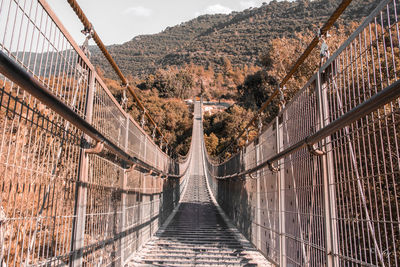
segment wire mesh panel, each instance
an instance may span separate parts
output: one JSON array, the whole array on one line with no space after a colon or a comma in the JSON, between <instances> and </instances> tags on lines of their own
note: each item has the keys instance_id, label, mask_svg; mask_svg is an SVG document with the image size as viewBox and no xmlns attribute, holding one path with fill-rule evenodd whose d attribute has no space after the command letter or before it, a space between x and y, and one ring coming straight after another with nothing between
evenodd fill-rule
<instances>
[{"instance_id":1,"label":"wire mesh panel","mask_svg":"<svg viewBox=\"0 0 400 267\"><path fill-rule=\"evenodd\" d=\"M78 174L81 132L50 109L4 77L0 75L0 132L0 173L2 173L0 206L0 263L9 266L57 264L68 263L71 243L74 216L75 186ZM88 66L81 60L81 56L74 50L74 46L57 26L55 22L38 1L5 1L0 2L0 49L17 62L76 112L84 118L89 71Z\"/></svg>"},{"instance_id":2,"label":"wire mesh panel","mask_svg":"<svg viewBox=\"0 0 400 267\"><path fill-rule=\"evenodd\" d=\"M130 120L129 127L128 137L128 141L127 152L131 155L136 157L142 160L144 160L144 150L145 152L144 145L145 132L144 134L135 124L132 120Z\"/></svg>"},{"instance_id":3,"label":"wire mesh panel","mask_svg":"<svg viewBox=\"0 0 400 267\"><path fill-rule=\"evenodd\" d=\"M264 168L257 173L260 178L258 179L260 184L257 193L259 196L259 218L257 223L258 225L258 242L255 243L260 250L271 260L277 264L279 261L280 249L279 230L279 189L278 174L271 172L268 168ZM277 148L277 144L276 129L271 125L258 137L259 147L259 162L263 162L278 151Z\"/></svg>"},{"instance_id":4,"label":"wire mesh panel","mask_svg":"<svg viewBox=\"0 0 400 267\"><path fill-rule=\"evenodd\" d=\"M256 140L261 146L260 156L254 156L255 145L251 143L238 154L220 165L213 165L207 157L207 165L210 176L209 182L223 209L245 234L275 263L290 266L399 266L400 245L399 176L400 170L399 147L399 119L400 99L389 101L363 117L353 112L371 99L398 82L400 58L399 25L398 19L399 3L395 0L384 0L379 3L374 11L309 81L277 118L277 129L270 127ZM349 112L354 116L362 117L349 125L341 126L340 130L334 129L316 144L307 146L307 140L320 130L344 119ZM271 169L261 168L242 179L231 175L261 164ZM249 236L248 228L243 226L240 215L256 223L261 229L252 228ZM254 190L253 177L260 177L261 182L256 191L261 196L254 202ZM277 147L264 148L264 144L274 144L271 139L277 139ZM261 202L260 211L253 214L254 206ZM274 163L266 161L275 157ZM262 240L253 240L258 236Z\"/></svg>"},{"instance_id":5,"label":"wire mesh panel","mask_svg":"<svg viewBox=\"0 0 400 267\"><path fill-rule=\"evenodd\" d=\"M116 144L122 147L124 147L126 131L126 116L119 105L111 94L100 81L96 80L94 97L92 121L94 126L102 133Z\"/></svg>"},{"instance_id":6,"label":"wire mesh panel","mask_svg":"<svg viewBox=\"0 0 400 267\"><path fill-rule=\"evenodd\" d=\"M256 245L258 237L257 213L258 209L257 182L255 179L250 179L243 181L239 179L235 181L229 181L228 186L228 192L223 192L225 207L227 204L235 206L234 211L233 220L245 236ZM240 158L241 165L235 167L235 172L257 166L258 148L254 141L246 147L246 149L237 157ZM233 200L230 194L235 191Z\"/></svg>"},{"instance_id":7,"label":"wire mesh panel","mask_svg":"<svg viewBox=\"0 0 400 267\"><path fill-rule=\"evenodd\" d=\"M73 121L69 122L21 88L0 74L0 180L0 266L99 266L120 265L155 232L177 204L185 179L167 180L149 173L145 170L134 170L106 148L101 152L91 149L94 141L75 127ZM2 0L0 4L0 50L34 77L42 85L80 117L91 123L103 135L120 149L162 171L182 174L188 163L179 164L168 157L121 108L99 77L83 51L73 40L44 0L32 1Z\"/></svg>"},{"instance_id":8,"label":"wire mesh panel","mask_svg":"<svg viewBox=\"0 0 400 267\"><path fill-rule=\"evenodd\" d=\"M152 165L155 165L157 160L157 151L154 150L155 145L153 144L151 139L150 138L146 138L145 142L146 142L145 150L145 154L146 162L147 162Z\"/></svg>"},{"instance_id":9,"label":"wire mesh panel","mask_svg":"<svg viewBox=\"0 0 400 267\"><path fill-rule=\"evenodd\" d=\"M124 171L121 167L98 156L94 155L89 155L89 165L87 185L87 197L85 223L84 244L85 248L83 252L84 257L83 262L83 266L94 266L111 265L111 263L120 263L121 257L120 251L119 238L115 238L121 234L121 221L122 217L121 208L122 202L121 190L124 177Z\"/></svg>"},{"instance_id":10,"label":"wire mesh panel","mask_svg":"<svg viewBox=\"0 0 400 267\"><path fill-rule=\"evenodd\" d=\"M399 178L400 163L398 140L399 136L399 99L389 103L332 135L328 147L332 154L334 165L334 176L330 184L335 194L337 212L333 222L337 229L337 252L340 266L361 265L399 266L400 244ZM324 69L322 85L328 107L326 117L327 123L335 120L350 110L378 93L397 80L399 76L399 24L398 19L399 5L398 1L384 1L338 52L334 60Z\"/></svg>"},{"instance_id":11,"label":"wire mesh panel","mask_svg":"<svg viewBox=\"0 0 400 267\"><path fill-rule=\"evenodd\" d=\"M257 229L258 227L257 223L258 199L257 192L259 188L257 186L257 179L248 179L244 185L246 194L242 194L242 202L248 202L248 212L247 210L249 220L246 222L250 225L243 225L247 228L248 236L249 240L255 244L258 238L258 233ZM249 146L247 146L245 151L242 155L243 168L248 169L248 168L256 166L257 162L257 156L258 158L257 151L258 151L257 146L253 141Z\"/></svg>"},{"instance_id":12,"label":"wire mesh panel","mask_svg":"<svg viewBox=\"0 0 400 267\"><path fill-rule=\"evenodd\" d=\"M283 189L282 194L284 198L285 202L283 209L285 223L284 227L285 231L284 235L286 247L285 250L286 261L288 265L295 266L320 266L326 264L325 245L324 205L322 180L321 173L320 158L311 154L307 149L302 149L286 156L280 168L283 168ZM295 97L291 103L286 108L281 115L282 119L282 150L288 148L308 136L316 132L318 126L317 107L315 91L315 80L311 80Z\"/></svg>"},{"instance_id":13,"label":"wire mesh panel","mask_svg":"<svg viewBox=\"0 0 400 267\"><path fill-rule=\"evenodd\" d=\"M170 159L167 154L164 153L138 125L136 122L131 119L129 121L128 137L128 141L127 152L132 156L136 157L157 168L166 172L175 168L169 165L175 165Z\"/></svg>"},{"instance_id":14,"label":"wire mesh panel","mask_svg":"<svg viewBox=\"0 0 400 267\"><path fill-rule=\"evenodd\" d=\"M74 217L75 184L77 180L81 132L46 107L41 110L34 108L42 104L4 78L0 80L4 86L0 91L1 106L0 111L0 171L1 175L0 208L0 260L8 266L33 265L39 265L51 262L60 263L68 261L72 228Z\"/></svg>"},{"instance_id":15,"label":"wire mesh panel","mask_svg":"<svg viewBox=\"0 0 400 267\"><path fill-rule=\"evenodd\" d=\"M129 255L135 251L140 247L140 238L138 232L141 226L140 224L141 220L139 209L139 206L141 202L141 198L142 178L140 172L136 171L131 171L127 176L127 182L126 189L125 202L123 208L124 219L122 231L124 234L122 241L123 255ZM125 256L124 260L127 258Z\"/></svg>"},{"instance_id":16,"label":"wire mesh panel","mask_svg":"<svg viewBox=\"0 0 400 267\"><path fill-rule=\"evenodd\" d=\"M85 102L86 98L88 79L88 66L82 58L83 53L76 50L78 47L74 41L60 29L60 25L53 18L46 8L38 1L25 1L5 0L0 3L0 49L31 73L50 90L61 99L81 116L84 117Z\"/></svg>"}]
</instances>

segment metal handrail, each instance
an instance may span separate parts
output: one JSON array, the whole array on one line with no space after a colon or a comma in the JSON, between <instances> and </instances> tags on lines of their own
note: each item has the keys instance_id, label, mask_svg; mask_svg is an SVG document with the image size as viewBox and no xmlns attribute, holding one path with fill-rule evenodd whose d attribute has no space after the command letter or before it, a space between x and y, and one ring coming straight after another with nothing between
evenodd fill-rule
<instances>
[{"instance_id":1,"label":"metal handrail","mask_svg":"<svg viewBox=\"0 0 400 267\"><path fill-rule=\"evenodd\" d=\"M314 38L302 54L297 60L283 79L272 94L248 123L235 139L234 139L220 152L218 156L220 156L229 148L238 141L254 122L258 119L271 103L274 99L279 94L280 90L289 80L298 69L304 62L311 53L314 48L318 45L320 36L325 34L337 20L344 11L353 0L343 0L324 25L320 29L318 34Z\"/></svg>"},{"instance_id":2,"label":"metal handrail","mask_svg":"<svg viewBox=\"0 0 400 267\"><path fill-rule=\"evenodd\" d=\"M372 97L346 113L328 125L291 146L258 165L252 168L239 173L223 176L213 176L218 179L225 179L238 177L251 174L266 167L292 153L302 148L313 145L334 133L343 128L387 104L400 97L400 79L373 96Z\"/></svg>"},{"instance_id":3,"label":"metal handrail","mask_svg":"<svg viewBox=\"0 0 400 267\"><path fill-rule=\"evenodd\" d=\"M152 166L145 162L135 157L132 157L107 138L89 123L45 87L23 68L5 54L4 52L0 51L0 72L9 79L38 99L54 111L90 137L95 140L99 144L103 144L108 149L117 155L117 156L131 165L138 165L143 168L164 177L175 178L181 178L186 173L187 169L180 175L169 174Z\"/></svg>"},{"instance_id":4,"label":"metal handrail","mask_svg":"<svg viewBox=\"0 0 400 267\"><path fill-rule=\"evenodd\" d=\"M68 0L68 2L82 23L85 28L92 36L98 47L101 51L112 67L122 82L123 85L127 87L128 90L131 94L138 106L141 111L143 112L150 122L155 128L157 132L165 142L167 147L170 147L168 141L162 133L160 129L155 122L149 112L146 112L146 109L130 85L120 69L110 54L104 44L88 19L79 5L76 0Z\"/></svg>"}]
</instances>

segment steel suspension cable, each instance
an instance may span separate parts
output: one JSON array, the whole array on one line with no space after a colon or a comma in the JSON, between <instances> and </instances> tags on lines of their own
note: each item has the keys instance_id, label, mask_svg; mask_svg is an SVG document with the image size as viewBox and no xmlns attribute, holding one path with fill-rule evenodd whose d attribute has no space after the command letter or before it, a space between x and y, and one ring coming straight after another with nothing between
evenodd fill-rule
<instances>
[{"instance_id":1,"label":"steel suspension cable","mask_svg":"<svg viewBox=\"0 0 400 267\"><path fill-rule=\"evenodd\" d=\"M123 85L127 87L128 90L131 94L137 104L139 108L145 115L166 144L167 148L169 145L167 139L165 138L160 129L157 125L136 94L133 89L129 84L127 80L107 49L97 33L79 5L76 0L67 0L70 5L84 26L86 30L92 34L92 37L95 42L116 73L122 82Z\"/></svg>"}]
</instances>

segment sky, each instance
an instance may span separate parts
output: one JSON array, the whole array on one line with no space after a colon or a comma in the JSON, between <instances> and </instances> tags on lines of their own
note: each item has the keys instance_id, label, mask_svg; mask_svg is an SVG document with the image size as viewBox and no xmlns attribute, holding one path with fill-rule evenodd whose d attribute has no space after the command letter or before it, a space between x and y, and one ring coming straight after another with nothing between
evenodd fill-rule
<instances>
[{"instance_id":1,"label":"sky","mask_svg":"<svg viewBox=\"0 0 400 267\"><path fill-rule=\"evenodd\" d=\"M257 7L261 6L263 2L269 2L269 0L165 0L77 0L87 17L102 40L106 45L119 44L126 42L138 35L159 33L167 27L176 25L194 18L203 14L228 14L234 11L240 11L252 7ZM66 0L46 0L49 4L73 37L80 45L83 41L84 37L80 31L84 28Z\"/></svg>"}]
</instances>

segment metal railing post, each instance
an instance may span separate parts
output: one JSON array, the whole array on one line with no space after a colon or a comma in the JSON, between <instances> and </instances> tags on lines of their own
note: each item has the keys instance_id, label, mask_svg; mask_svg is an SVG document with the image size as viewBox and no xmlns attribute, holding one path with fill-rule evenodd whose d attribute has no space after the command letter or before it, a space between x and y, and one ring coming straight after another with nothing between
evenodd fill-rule
<instances>
[{"instance_id":1,"label":"metal railing post","mask_svg":"<svg viewBox=\"0 0 400 267\"><path fill-rule=\"evenodd\" d=\"M332 149L329 135L321 141L321 147L326 153L321 156L321 163L322 171L321 171L323 186L324 209L325 225L326 255L327 267L339 266L338 258L336 256L338 251L337 249L336 226L334 219L336 216L336 209L335 204L336 202L334 188L334 171ZM316 86L317 108L319 122L317 125L319 129L318 130L329 124L329 111L326 85L321 83L321 74L319 70L316 75Z\"/></svg>"},{"instance_id":2,"label":"metal railing post","mask_svg":"<svg viewBox=\"0 0 400 267\"><path fill-rule=\"evenodd\" d=\"M125 223L126 221L126 209L127 203L126 205L127 192L126 194L128 176L130 172L129 168L124 170L123 178L121 182L121 214L119 232L120 234L124 232L126 229ZM130 120L128 115L126 118L126 122L125 127L126 125L124 144L125 151L128 151L129 128L129 126ZM125 262L124 248L126 238L121 236L120 243L119 242L120 248L119 252L120 251L121 264L122 266Z\"/></svg>"},{"instance_id":3,"label":"metal railing post","mask_svg":"<svg viewBox=\"0 0 400 267\"><path fill-rule=\"evenodd\" d=\"M279 166L279 170L276 175L277 175L278 187L279 212L279 235L280 239L279 260L279 266L286 266L286 251L285 228L285 216L284 212L285 208L285 191L284 184L285 186L284 179L284 159L280 159L276 165ZM276 124L276 137L277 153L280 152L283 145L283 133L280 127L284 127L279 124L279 117L275 118Z\"/></svg>"},{"instance_id":4,"label":"metal railing post","mask_svg":"<svg viewBox=\"0 0 400 267\"><path fill-rule=\"evenodd\" d=\"M143 224L145 223L146 213L145 208L145 204L147 200L147 195L146 197L147 191L147 179L145 173L141 172L142 185L142 189L141 194L142 194L141 201L139 204L140 210L140 216L141 220L140 223ZM144 134L143 139L144 137L144 150L143 157L144 161L149 162L147 159L147 138ZM145 241L145 237L146 227L141 227L140 234L140 245L142 245Z\"/></svg>"},{"instance_id":5,"label":"metal railing post","mask_svg":"<svg viewBox=\"0 0 400 267\"><path fill-rule=\"evenodd\" d=\"M257 241L256 245L258 249L261 249L261 191L261 179L262 171L257 172L256 189L256 194L257 192L256 201L257 201L256 208L256 213L257 233ZM260 146L258 142L255 146L255 160L257 165L261 163L261 158L262 156L260 150Z\"/></svg>"},{"instance_id":6,"label":"metal railing post","mask_svg":"<svg viewBox=\"0 0 400 267\"><path fill-rule=\"evenodd\" d=\"M82 266L82 261L84 244L86 212L87 200L87 188L85 184L88 180L89 168L89 157L85 150L84 146L80 150L80 154L79 171L77 179L75 198L75 202L74 221L71 245L72 258L69 264L73 267L77 267ZM94 70L90 68L89 73L89 84L86 102L86 109L85 114L87 122L92 123L93 107L95 88L95 77ZM88 136L84 135L85 140Z\"/></svg>"}]
</instances>

